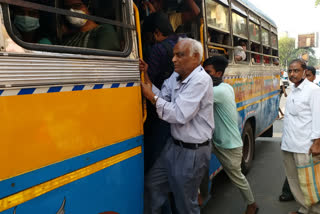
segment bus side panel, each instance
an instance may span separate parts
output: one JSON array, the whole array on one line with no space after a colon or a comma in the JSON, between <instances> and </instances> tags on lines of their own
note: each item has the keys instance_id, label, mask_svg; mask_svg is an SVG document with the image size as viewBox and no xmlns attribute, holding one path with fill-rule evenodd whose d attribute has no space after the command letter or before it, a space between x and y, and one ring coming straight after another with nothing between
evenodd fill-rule
<instances>
[{"instance_id":1,"label":"bus side panel","mask_svg":"<svg viewBox=\"0 0 320 214\"><path fill-rule=\"evenodd\" d=\"M280 75L275 75L277 76L269 76L265 77L264 82L264 90L266 95L262 97L261 101L262 107L260 117L264 119L263 120L259 120L259 123L256 130L256 136L261 134L269 128L273 123L276 119L278 115L278 111L280 102L279 97L279 81Z\"/></svg>"},{"instance_id":2,"label":"bus side panel","mask_svg":"<svg viewBox=\"0 0 320 214\"><path fill-rule=\"evenodd\" d=\"M100 214L110 212L129 214L139 214L143 212L143 156L141 152L140 153L136 155L83 178L79 179L48 192L17 206L2 212L4 214L15 214L24 213L41 214L45 213L50 214L63 213L84 213L82 214L93 213ZM67 175L62 175L60 180L70 179L71 176ZM46 185L55 185L58 181L48 181ZM42 192L43 188L36 190L36 186L34 191ZM91 170L92 166L89 165L87 170ZM28 195L21 193L21 197ZM142 137L139 142L142 143ZM58 163L61 165L64 163ZM139 147L141 151L141 146Z\"/></svg>"},{"instance_id":3,"label":"bus side panel","mask_svg":"<svg viewBox=\"0 0 320 214\"><path fill-rule=\"evenodd\" d=\"M1 167L0 174L0 180L2 180L46 166L82 154L134 137L142 135L142 129L141 100L140 87L126 87L122 88L118 88L64 92L24 95L10 96L0 97L0 115L2 123L0 125L1 146L0 153L0 163L9 163Z\"/></svg>"},{"instance_id":4,"label":"bus side panel","mask_svg":"<svg viewBox=\"0 0 320 214\"><path fill-rule=\"evenodd\" d=\"M56 213L65 197L65 209L70 211L69 213L101 213L109 211L124 213L141 213L143 192L142 111L140 87L136 87L129 83L126 87L76 91L71 90L62 92L50 93L46 92L26 95L17 95L12 92L3 91L0 100L0 115L2 119L0 126L0 132L2 139L0 145L0 160L3 164L0 171L0 212L11 214L16 206L16 213ZM122 194L128 194L128 207L119 205ZM92 208L94 203L98 203L97 207ZM51 208L52 212L43 211ZM41 91L50 91L42 88ZM79 89L75 85L73 89ZM137 200L137 195L141 197ZM116 200L111 200L113 196Z\"/></svg>"}]
</instances>

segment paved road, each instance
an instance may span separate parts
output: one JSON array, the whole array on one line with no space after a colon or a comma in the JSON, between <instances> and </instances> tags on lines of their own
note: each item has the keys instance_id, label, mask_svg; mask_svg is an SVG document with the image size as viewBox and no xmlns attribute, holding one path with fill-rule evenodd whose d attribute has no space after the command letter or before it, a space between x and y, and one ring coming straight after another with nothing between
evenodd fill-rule
<instances>
[{"instance_id":1,"label":"paved road","mask_svg":"<svg viewBox=\"0 0 320 214\"><path fill-rule=\"evenodd\" d=\"M286 214L290 211L294 211L298 209L298 205L294 202L279 202L278 198L281 192L282 185L285 178L280 148L283 124L283 120L277 120L274 125L274 138L259 138L256 140L255 157L251 171L246 175L253 190L254 195L259 206L260 207L259 214ZM203 214L240 214L244 213L246 205L240 194L239 190L233 186L228 178L223 172L214 177L212 198L207 205L202 211ZM286 99L282 99L280 104L283 108Z\"/></svg>"}]
</instances>

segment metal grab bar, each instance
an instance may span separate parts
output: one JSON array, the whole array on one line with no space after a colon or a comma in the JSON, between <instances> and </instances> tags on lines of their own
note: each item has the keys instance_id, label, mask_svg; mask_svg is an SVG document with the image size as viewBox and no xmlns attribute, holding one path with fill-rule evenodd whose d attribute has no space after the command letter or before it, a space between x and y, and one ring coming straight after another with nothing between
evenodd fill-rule
<instances>
[{"instance_id":1,"label":"metal grab bar","mask_svg":"<svg viewBox=\"0 0 320 214\"><path fill-rule=\"evenodd\" d=\"M208 48L213 49L220 50L224 51L224 54L227 55L228 55L227 51L223 48L214 46L208 45Z\"/></svg>"},{"instance_id":2,"label":"metal grab bar","mask_svg":"<svg viewBox=\"0 0 320 214\"><path fill-rule=\"evenodd\" d=\"M142 60L143 59L142 44L141 37L141 33L140 20L139 11L135 3L133 3L133 7L135 16L136 29L138 40L138 50L139 56ZM146 99L144 97L143 99L143 124L146 121L147 115ZM145 75L144 71L142 72L141 73L141 81L144 82L145 82Z\"/></svg>"}]
</instances>

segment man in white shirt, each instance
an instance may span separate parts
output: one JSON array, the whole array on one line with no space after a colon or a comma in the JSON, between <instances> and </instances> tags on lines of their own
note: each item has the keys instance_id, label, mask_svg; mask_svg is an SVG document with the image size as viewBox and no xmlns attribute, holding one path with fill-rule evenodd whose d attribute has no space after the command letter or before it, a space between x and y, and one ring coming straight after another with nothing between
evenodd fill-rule
<instances>
[{"instance_id":1,"label":"man in white shirt","mask_svg":"<svg viewBox=\"0 0 320 214\"><path fill-rule=\"evenodd\" d=\"M320 88L306 79L305 78L305 72L306 66L305 62L299 59L291 61L288 71L290 81L294 83L292 91L287 98L284 124L284 128L281 147L283 151L285 170L291 190L296 200L301 206L300 210L290 214L315 213L320 214L320 202L308 207L305 202L304 196L301 190L299 180L298 178L297 165L307 165L310 160L310 154L312 154L314 159L318 155L320 155Z\"/></svg>"},{"instance_id":2,"label":"man in white shirt","mask_svg":"<svg viewBox=\"0 0 320 214\"><path fill-rule=\"evenodd\" d=\"M208 169L211 156L211 140L214 128L212 80L200 64L203 53L203 49L201 43L195 40L188 38L180 38L173 50L174 55L172 60L176 71L166 80L162 86L161 91L154 86L146 75L146 83L141 83L143 95L155 105L159 118L170 123L172 137L168 139L166 144L160 156L148 173L145 178L145 214L161 214L161 207L166 200L169 192L173 192L176 206L178 213L189 214L200 214L200 208L198 202L198 189L202 179ZM140 71L147 71L148 65L141 60L140 63Z\"/></svg>"}]
</instances>

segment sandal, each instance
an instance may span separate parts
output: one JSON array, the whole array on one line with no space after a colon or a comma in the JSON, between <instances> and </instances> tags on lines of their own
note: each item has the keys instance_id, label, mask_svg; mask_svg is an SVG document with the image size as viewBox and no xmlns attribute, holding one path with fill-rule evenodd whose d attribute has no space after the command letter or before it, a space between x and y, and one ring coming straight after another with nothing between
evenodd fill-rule
<instances>
[{"instance_id":1,"label":"sandal","mask_svg":"<svg viewBox=\"0 0 320 214\"><path fill-rule=\"evenodd\" d=\"M279 197L279 201L284 202L290 201L294 200L294 197L291 195L285 194L281 194Z\"/></svg>"}]
</instances>

